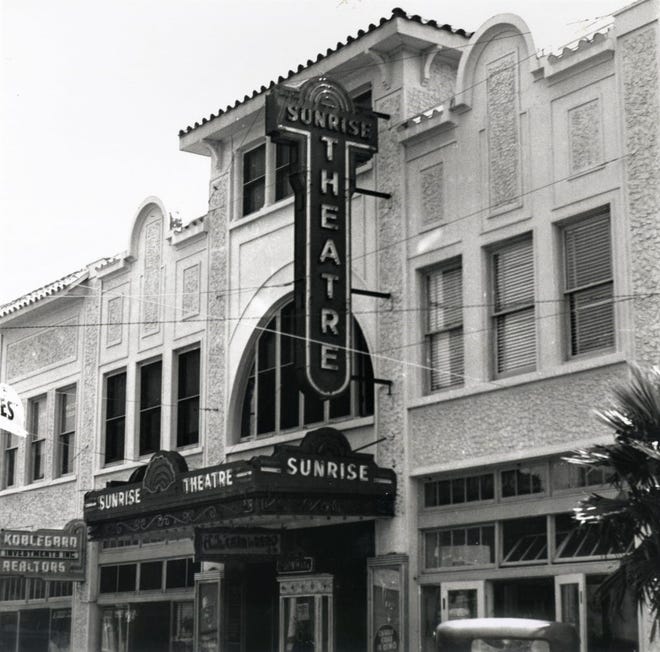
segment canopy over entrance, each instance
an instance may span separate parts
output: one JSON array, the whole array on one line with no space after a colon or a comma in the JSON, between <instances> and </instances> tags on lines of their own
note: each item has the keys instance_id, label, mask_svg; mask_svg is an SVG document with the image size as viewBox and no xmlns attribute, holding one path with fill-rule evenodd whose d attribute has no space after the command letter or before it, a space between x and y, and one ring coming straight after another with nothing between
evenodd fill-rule
<instances>
[{"instance_id":1,"label":"canopy over entrance","mask_svg":"<svg viewBox=\"0 0 660 652\"><path fill-rule=\"evenodd\" d=\"M92 540L173 529L246 524L275 527L309 525L310 519L322 518L324 522L393 516L396 490L396 476L393 470L376 466L372 455L353 452L344 434L331 427L307 432L299 446L276 445L272 456L258 456L248 460L189 470L184 458L175 451L160 451L154 454L148 464L136 470L126 483L114 483L105 489L88 492L85 496L84 515Z\"/></svg>"}]
</instances>

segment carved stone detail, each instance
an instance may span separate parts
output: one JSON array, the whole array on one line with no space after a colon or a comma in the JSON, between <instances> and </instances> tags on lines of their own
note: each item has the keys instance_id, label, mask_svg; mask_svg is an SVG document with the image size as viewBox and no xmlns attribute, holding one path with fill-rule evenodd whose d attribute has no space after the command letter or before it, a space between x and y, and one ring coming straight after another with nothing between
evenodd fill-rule
<instances>
[{"instance_id":1,"label":"carved stone detail","mask_svg":"<svg viewBox=\"0 0 660 652\"><path fill-rule=\"evenodd\" d=\"M602 142L600 112L600 106L598 98L573 108L568 111L570 150L570 173L577 173L595 166L602 161Z\"/></svg>"},{"instance_id":2,"label":"carved stone detail","mask_svg":"<svg viewBox=\"0 0 660 652\"><path fill-rule=\"evenodd\" d=\"M7 348L7 379L11 380L30 375L47 367L72 361L76 359L78 354L78 317L73 317L56 325L55 327L49 328L11 344Z\"/></svg>"},{"instance_id":3,"label":"carved stone detail","mask_svg":"<svg viewBox=\"0 0 660 652\"><path fill-rule=\"evenodd\" d=\"M422 170L420 179L421 187L422 211L422 224L425 225L443 219L444 213L444 196L443 163L441 162Z\"/></svg>"},{"instance_id":4,"label":"carved stone detail","mask_svg":"<svg viewBox=\"0 0 660 652\"><path fill-rule=\"evenodd\" d=\"M182 296L181 315L183 318L199 314L200 308L200 263L184 268L182 275Z\"/></svg>"},{"instance_id":5,"label":"carved stone detail","mask_svg":"<svg viewBox=\"0 0 660 652\"><path fill-rule=\"evenodd\" d=\"M143 334L148 335L158 332L159 328L160 298L161 253L162 234L160 221L153 221L145 227L144 260L144 277L142 303Z\"/></svg>"},{"instance_id":6,"label":"carved stone detail","mask_svg":"<svg viewBox=\"0 0 660 652\"><path fill-rule=\"evenodd\" d=\"M517 101L518 90L517 83L517 58L515 53L510 53L489 64L487 68L487 88L489 163L490 209L494 210L518 201L520 197L520 160L519 119Z\"/></svg>"},{"instance_id":7,"label":"carved stone detail","mask_svg":"<svg viewBox=\"0 0 660 652\"><path fill-rule=\"evenodd\" d=\"M123 298L121 295L108 299L107 308L106 347L121 343L123 334L122 328L123 316Z\"/></svg>"}]
</instances>

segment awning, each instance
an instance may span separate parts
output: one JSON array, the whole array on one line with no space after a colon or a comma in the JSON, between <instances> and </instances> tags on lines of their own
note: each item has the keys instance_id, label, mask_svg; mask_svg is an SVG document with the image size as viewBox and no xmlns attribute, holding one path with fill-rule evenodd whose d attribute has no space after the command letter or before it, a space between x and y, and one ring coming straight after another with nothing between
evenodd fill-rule
<instances>
[{"instance_id":1,"label":"awning","mask_svg":"<svg viewBox=\"0 0 660 652\"><path fill-rule=\"evenodd\" d=\"M83 516L93 540L173 529L226 525L254 525L280 527L301 517L319 517L329 520L349 520L393 516L396 491L396 475L393 470L376 466L372 455L352 452L344 434L330 427L307 432L300 446L276 445L272 456L259 456L248 460L189 470L184 458L175 451L160 451L154 454L148 464L134 472L129 481L86 493Z\"/></svg>"}]
</instances>

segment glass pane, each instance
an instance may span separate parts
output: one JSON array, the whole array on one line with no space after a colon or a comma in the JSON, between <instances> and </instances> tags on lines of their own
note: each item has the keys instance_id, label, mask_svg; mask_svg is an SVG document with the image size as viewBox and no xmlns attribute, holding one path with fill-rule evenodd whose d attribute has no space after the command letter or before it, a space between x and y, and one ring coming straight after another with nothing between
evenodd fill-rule
<instances>
[{"instance_id":1,"label":"glass pane","mask_svg":"<svg viewBox=\"0 0 660 652\"><path fill-rule=\"evenodd\" d=\"M398 643L401 638L401 616L400 611L401 589L401 574L400 567L373 568L372 573L373 619L374 629L382 648L398 649Z\"/></svg>"},{"instance_id":2,"label":"glass pane","mask_svg":"<svg viewBox=\"0 0 660 652\"><path fill-rule=\"evenodd\" d=\"M167 560L166 565L166 588L181 588L186 586L187 559L181 559Z\"/></svg>"},{"instance_id":3,"label":"glass pane","mask_svg":"<svg viewBox=\"0 0 660 652\"><path fill-rule=\"evenodd\" d=\"M218 596L218 588L216 584L208 582L199 584L199 634L200 650L216 651L218 642L218 629L219 625L218 618L218 606L217 602Z\"/></svg>"},{"instance_id":4,"label":"glass pane","mask_svg":"<svg viewBox=\"0 0 660 652\"><path fill-rule=\"evenodd\" d=\"M503 543L503 561L511 563L516 562L526 562L543 561L547 559L547 525L545 517L533 517L529 518L514 519L502 521Z\"/></svg>"},{"instance_id":5,"label":"glass pane","mask_svg":"<svg viewBox=\"0 0 660 652\"><path fill-rule=\"evenodd\" d=\"M436 652L434 633L436 627L441 621L441 617L440 586L421 586L422 618L422 652Z\"/></svg>"},{"instance_id":6,"label":"glass pane","mask_svg":"<svg viewBox=\"0 0 660 652\"><path fill-rule=\"evenodd\" d=\"M136 585L136 564L118 565L117 580L117 591L121 592L124 591L135 591Z\"/></svg>"},{"instance_id":7,"label":"glass pane","mask_svg":"<svg viewBox=\"0 0 660 652\"><path fill-rule=\"evenodd\" d=\"M76 387L73 386L60 391L58 394L60 400L59 413L59 420L60 418L59 429L59 433L71 432L75 430L76 412Z\"/></svg>"},{"instance_id":8,"label":"glass pane","mask_svg":"<svg viewBox=\"0 0 660 652\"><path fill-rule=\"evenodd\" d=\"M194 606L192 601L190 602L182 602L174 603L174 616L172 646L172 652L193 652L194 616Z\"/></svg>"},{"instance_id":9,"label":"glass pane","mask_svg":"<svg viewBox=\"0 0 660 652\"><path fill-rule=\"evenodd\" d=\"M161 410L159 405L158 407L141 411L140 416L140 455L156 452L160 447Z\"/></svg>"},{"instance_id":10,"label":"glass pane","mask_svg":"<svg viewBox=\"0 0 660 652\"><path fill-rule=\"evenodd\" d=\"M178 360L179 364L178 373L178 396L180 399L199 395L200 387L200 350L197 349L180 354Z\"/></svg>"},{"instance_id":11,"label":"glass pane","mask_svg":"<svg viewBox=\"0 0 660 652\"><path fill-rule=\"evenodd\" d=\"M105 461L106 463L123 460L124 456L124 434L125 420L122 416L106 423Z\"/></svg>"},{"instance_id":12,"label":"glass pane","mask_svg":"<svg viewBox=\"0 0 660 652\"><path fill-rule=\"evenodd\" d=\"M448 620L467 618L475 618L478 616L477 609L477 589L460 589L458 590L451 590L447 591L447 616Z\"/></svg>"},{"instance_id":13,"label":"glass pane","mask_svg":"<svg viewBox=\"0 0 660 652\"><path fill-rule=\"evenodd\" d=\"M199 442L199 395L185 400L179 401L177 408L177 446L180 447L195 444Z\"/></svg>"},{"instance_id":14,"label":"glass pane","mask_svg":"<svg viewBox=\"0 0 660 652\"><path fill-rule=\"evenodd\" d=\"M106 385L106 418L111 419L125 414L126 402L126 373L120 373L107 378Z\"/></svg>"},{"instance_id":15,"label":"glass pane","mask_svg":"<svg viewBox=\"0 0 660 652\"><path fill-rule=\"evenodd\" d=\"M128 614L129 620L129 652L152 652L169 651L169 646L171 634L171 602L149 602L130 605Z\"/></svg>"},{"instance_id":16,"label":"glass pane","mask_svg":"<svg viewBox=\"0 0 660 652\"><path fill-rule=\"evenodd\" d=\"M16 645L18 630L18 612L0 612L0 650L7 650L12 652L16 649Z\"/></svg>"},{"instance_id":17,"label":"glass pane","mask_svg":"<svg viewBox=\"0 0 660 652\"><path fill-rule=\"evenodd\" d=\"M49 643L48 652L70 652L71 648L71 608L65 608L63 609L52 609L51 614L50 643Z\"/></svg>"},{"instance_id":18,"label":"glass pane","mask_svg":"<svg viewBox=\"0 0 660 652\"><path fill-rule=\"evenodd\" d=\"M508 373L527 368L534 368L536 364L535 333L536 326L534 308L527 309L499 316L496 321L497 363L497 373Z\"/></svg>"},{"instance_id":19,"label":"glass pane","mask_svg":"<svg viewBox=\"0 0 660 652\"><path fill-rule=\"evenodd\" d=\"M488 639L474 639L471 644L470 652L501 652L504 650L514 650L517 652L552 652L548 641L538 640L508 639L500 638L490 638Z\"/></svg>"},{"instance_id":20,"label":"glass pane","mask_svg":"<svg viewBox=\"0 0 660 652\"><path fill-rule=\"evenodd\" d=\"M534 276L532 243L531 239L514 243L505 247L493 254L493 262L495 281L495 311L518 309L534 301Z\"/></svg>"},{"instance_id":21,"label":"glass pane","mask_svg":"<svg viewBox=\"0 0 660 652\"><path fill-rule=\"evenodd\" d=\"M580 630L580 612L579 585L575 583L560 584L561 614L561 621L574 625L578 633Z\"/></svg>"},{"instance_id":22,"label":"glass pane","mask_svg":"<svg viewBox=\"0 0 660 652\"><path fill-rule=\"evenodd\" d=\"M140 409L143 410L150 407L159 406L161 401L161 383L162 363L160 361L147 365L141 366L140 403Z\"/></svg>"},{"instance_id":23,"label":"glass pane","mask_svg":"<svg viewBox=\"0 0 660 652\"><path fill-rule=\"evenodd\" d=\"M50 613L50 609L30 609L28 610L22 610L20 614L19 649L22 652L47 652L49 639Z\"/></svg>"},{"instance_id":24,"label":"glass pane","mask_svg":"<svg viewBox=\"0 0 660 652\"><path fill-rule=\"evenodd\" d=\"M284 635L286 652L312 652L318 649L315 633L315 600L313 596L289 597L285 602Z\"/></svg>"},{"instance_id":25,"label":"glass pane","mask_svg":"<svg viewBox=\"0 0 660 652\"><path fill-rule=\"evenodd\" d=\"M162 579L163 561L156 561L154 562L142 562L140 565L140 579L139 586L140 590L154 590L162 588Z\"/></svg>"}]
</instances>

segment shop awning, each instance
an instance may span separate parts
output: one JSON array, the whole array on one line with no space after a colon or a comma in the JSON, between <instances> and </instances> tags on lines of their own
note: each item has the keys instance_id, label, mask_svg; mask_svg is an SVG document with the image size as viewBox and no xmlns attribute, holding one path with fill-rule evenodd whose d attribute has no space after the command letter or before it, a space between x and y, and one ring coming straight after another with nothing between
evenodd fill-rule
<instances>
[{"instance_id":1,"label":"shop awning","mask_svg":"<svg viewBox=\"0 0 660 652\"><path fill-rule=\"evenodd\" d=\"M148 464L134 472L129 481L85 494L84 518L93 540L165 530L234 524L283 525L302 517L334 520L393 516L396 490L396 476L393 470L377 466L372 455L352 452L344 434L330 427L308 432L299 446L275 445L273 455L190 470L182 456L174 451L161 451L154 454Z\"/></svg>"}]
</instances>

